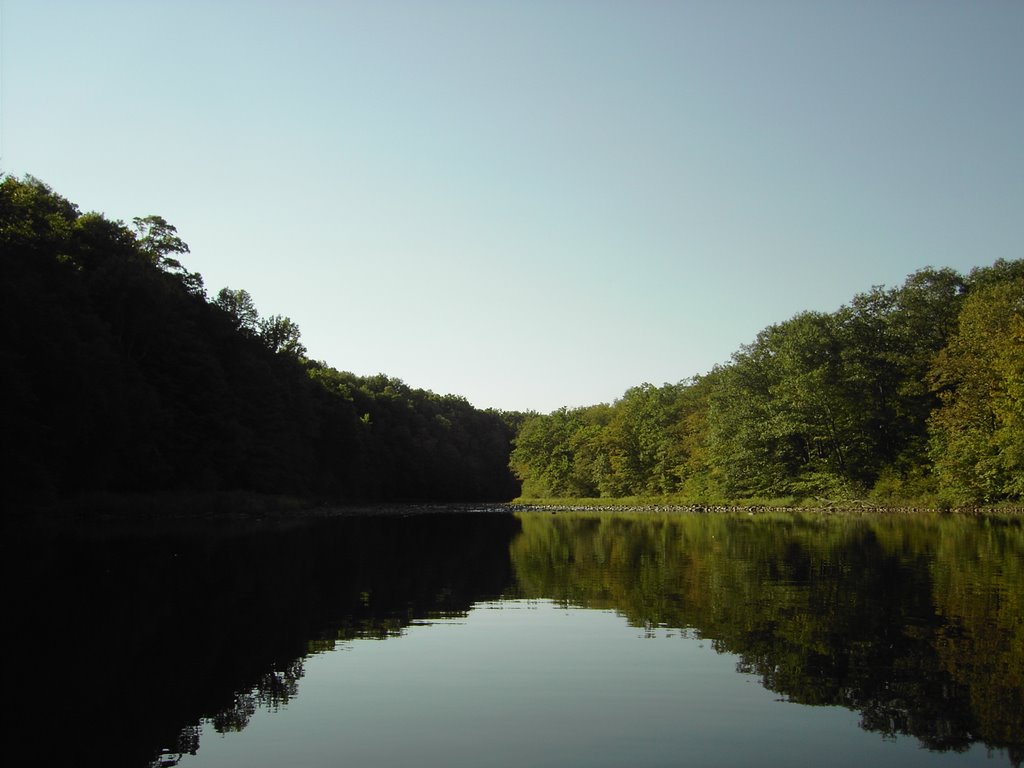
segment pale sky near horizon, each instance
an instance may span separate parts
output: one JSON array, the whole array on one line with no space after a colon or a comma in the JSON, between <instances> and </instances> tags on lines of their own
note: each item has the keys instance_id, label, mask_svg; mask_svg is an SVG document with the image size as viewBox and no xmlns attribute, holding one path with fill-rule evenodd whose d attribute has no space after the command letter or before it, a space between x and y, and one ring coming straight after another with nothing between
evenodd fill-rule
<instances>
[{"instance_id":1,"label":"pale sky near horizon","mask_svg":"<svg viewBox=\"0 0 1024 768\"><path fill-rule=\"evenodd\" d=\"M225 285L249 291L262 315L286 314L299 324L311 357L362 375L382 372L421 388L462 395L476 406L538 411L612 401L633 385L679 381L721 363L763 328L805 310L832 311L875 284L894 286L923 266L970 268L1024 256L1024 7L1020 0L773 0L685 2L600 1L206 2L0 0L0 172L35 175L84 210L128 221L135 215L162 214L191 247L185 265L203 275L211 295Z\"/></svg>"}]
</instances>

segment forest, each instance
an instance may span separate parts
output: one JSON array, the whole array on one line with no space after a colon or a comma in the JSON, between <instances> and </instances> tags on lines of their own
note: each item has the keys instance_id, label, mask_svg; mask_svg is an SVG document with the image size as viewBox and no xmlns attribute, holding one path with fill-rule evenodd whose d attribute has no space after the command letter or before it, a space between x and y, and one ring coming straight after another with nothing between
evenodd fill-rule
<instances>
[{"instance_id":1,"label":"forest","mask_svg":"<svg viewBox=\"0 0 1024 768\"><path fill-rule=\"evenodd\" d=\"M1017 503L1024 493L1024 260L1000 260L962 275L951 269L921 269L896 288L874 287L832 313L804 312L765 329L710 373L674 384L636 386L613 403L528 415L518 434L511 460L526 497L668 497L685 501L783 499L834 502L869 499L881 504L912 502L936 506Z\"/></svg>"},{"instance_id":2,"label":"forest","mask_svg":"<svg viewBox=\"0 0 1024 768\"><path fill-rule=\"evenodd\" d=\"M386 375L360 377L307 358L296 323L283 316L261 317L246 290L225 288L210 297L199 274L189 271L180 260L190 251L173 226L157 215L134 219L130 225L84 212L36 179L5 177L0 183L0 302L4 331L0 354L4 408L0 428L6 446L2 475L6 497L20 503L50 503L90 494L215 493L241 491L338 502L505 500L519 493L507 463L517 415L476 409L463 398L416 389Z\"/></svg>"},{"instance_id":3,"label":"forest","mask_svg":"<svg viewBox=\"0 0 1024 768\"><path fill-rule=\"evenodd\" d=\"M244 491L344 503L391 501L500 501L515 498L666 498L688 502L776 499L965 505L1020 502L1024 491L1024 260L1001 260L963 275L951 269L922 268L897 288L875 287L831 313L805 312L767 328L733 354L729 363L675 384L635 386L614 402L541 414L476 409L465 398L416 389L386 375L358 376L308 358L298 326L286 316L261 316L247 290L223 287L213 296L181 260L190 251L173 226L159 216L140 217L127 224L80 210L37 179L5 177L0 182L0 304L5 332L0 349L4 408L0 425L9 457L0 473L9 499L48 502L86 494Z\"/></svg>"}]
</instances>

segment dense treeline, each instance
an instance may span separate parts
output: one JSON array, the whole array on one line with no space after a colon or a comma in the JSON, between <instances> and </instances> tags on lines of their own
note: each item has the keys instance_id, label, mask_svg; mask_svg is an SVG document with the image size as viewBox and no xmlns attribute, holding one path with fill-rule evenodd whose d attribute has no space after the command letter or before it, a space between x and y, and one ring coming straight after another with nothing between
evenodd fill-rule
<instances>
[{"instance_id":1,"label":"dense treeline","mask_svg":"<svg viewBox=\"0 0 1024 768\"><path fill-rule=\"evenodd\" d=\"M261 317L247 291L225 288L210 299L201 279L179 260L189 250L171 225L158 216L134 219L132 226L85 213L35 179L0 181L0 296L5 333L0 352L5 407L0 425L10 458L3 471L7 495L34 497L97 491L214 491L239 489L350 500L455 500L511 498L520 488L507 467L512 436L511 465L527 497L672 495L698 500L787 496L935 500L957 503L1020 501L1024 493L1024 261L1000 261L964 276L946 268L917 271L898 289L874 288L833 313L807 312L768 328L734 354L730 363L679 384L635 386L614 403L524 416L476 409L462 398L417 390L387 376L361 377L307 359L297 326L286 316Z\"/></svg>"},{"instance_id":2,"label":"dense treeline","mask_svg":"<svg viewBox=\"0 0 1024 768\"><path fill-rule=\"evenodd\" d=\"M158 216L135 219L132 226L80 210L37 180L6 177L0 183L0 302L4 333L0 353L4 409L0 429L8 457L3 470L5 493L16 498L60 497L84 492L245 490L346 500L491 500L515 497L519 486L507 468L510 443L516 427L516 415L477 410L462 398L414 389L389 376L359 377L307 359L297 326L285 316L260 317L247 291L224 288L210 300L199 275L186 270L179 258L189 250L171 225Z\"/></svg>"},{"instance_id":3,"label":"dense treeline","mask_svg":"<svg viewBox=\"0 0 1024 768\"><path fill-rule=\"evenodd\" d=\"M511 459L527 497L616 497L672 494L696 500L767 497L911 499L955 503L1018 501L1024 497L1024 261L1001 261L963 276L950 269L925 269L911 275L898 289L874 288L833 313L806 312L766 329L732 356L731 362L692 380L657 387L647 384L630 389L617 402L530 416L523 422Z\"/></svg>"}]
</instances>

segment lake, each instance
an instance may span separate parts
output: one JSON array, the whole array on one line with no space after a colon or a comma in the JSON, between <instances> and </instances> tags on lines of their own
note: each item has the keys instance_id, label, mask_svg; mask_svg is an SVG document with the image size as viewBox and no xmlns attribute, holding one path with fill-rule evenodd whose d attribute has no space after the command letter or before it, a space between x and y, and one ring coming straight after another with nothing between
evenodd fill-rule
<instances>
[{"instance_id":1,"label":"lake","mask_svg":"<svg viewBox=\"0 0 1024 768\"><path fill-rule=\"evenodd\" d=\"M3 539L8 734L41 764L228 766L441 765L445 766L892 765L1020 765L1024 754L1024 519L998 516L790 513L720 514L520 512L490 506L472 511L391 509L386 513L298 520L248 519L13 527Z\"/></svg>"}]
</instances>

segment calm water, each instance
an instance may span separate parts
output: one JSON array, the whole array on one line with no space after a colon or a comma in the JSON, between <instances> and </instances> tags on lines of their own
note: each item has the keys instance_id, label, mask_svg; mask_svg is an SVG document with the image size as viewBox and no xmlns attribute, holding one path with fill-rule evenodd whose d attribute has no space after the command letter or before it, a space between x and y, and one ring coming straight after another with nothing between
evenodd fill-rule
<instances>
[{"instance_id":1,"label":"calm water","mask_svg":"<svg viewBox=\"0 0 1024 768\"><path fill-rule=\"evenodd\" d=\"M371 516L286 524L218 523L154 530L17 532L3 540L9 697L7 727L41 764L260 766L418 765L470 766L881 765L1019 765L1024 749L1024 529L1022 521L995 518L778 515L512 514L491 512Z\"/></svg>"}]
</instances>

